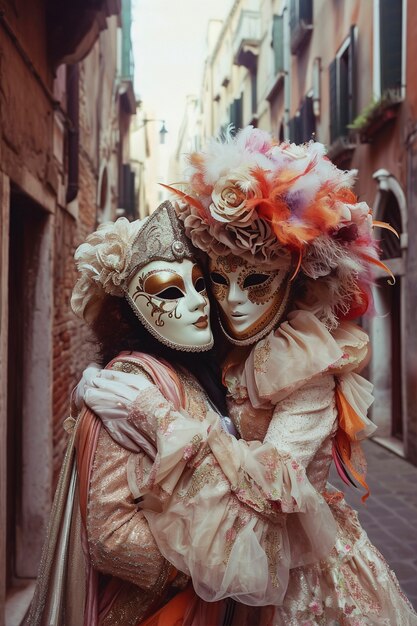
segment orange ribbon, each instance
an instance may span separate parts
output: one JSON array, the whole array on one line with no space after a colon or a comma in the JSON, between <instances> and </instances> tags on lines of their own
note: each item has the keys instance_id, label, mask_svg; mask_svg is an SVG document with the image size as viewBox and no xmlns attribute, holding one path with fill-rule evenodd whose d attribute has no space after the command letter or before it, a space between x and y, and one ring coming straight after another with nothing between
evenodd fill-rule
<instances>
[{"instance_id":1,"label":"orange ribbon","mask_svg":"<svg viewBox=\"0 0 417 626\"><path fill-rule=\"evenodd\" d=\"M356 455L356 450L360 445L356 435L363 429L365 425L363 421L346 399L340 388L336 386L336 404L338 412L338 417L339 427L335 437L335 442L342 461L357 482L364 488L366 493L362 497L362 502L366 501L370 494L370 490L366 480L366 470L362 472L353 465L352 460Z\"/></svg>"}]
</instances>

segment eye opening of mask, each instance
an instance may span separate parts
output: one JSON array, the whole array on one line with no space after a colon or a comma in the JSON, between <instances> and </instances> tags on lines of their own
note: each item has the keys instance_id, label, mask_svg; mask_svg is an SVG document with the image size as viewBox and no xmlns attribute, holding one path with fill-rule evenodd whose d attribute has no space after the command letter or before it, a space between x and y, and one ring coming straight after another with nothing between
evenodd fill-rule
<instances>
[{"instance_id":1,"label":"eye opening of mask","mask_svg":"<svg viewBox=\"0 0 417 626\"><path fill-rule=\"evenodd\" d=\"M243 288L246 289L250 287L254 287L263 285L266 281L267 282L270 277L270 275L259 272L260 273L254 273L250 274L244 279L243 284Z\"/></svg>"},{"instance_id":2,"label":"eye opening of mask","mask_svg":"<svg viewBox=\"0 0 417 626\"><path fill-rule=\"evenodd\" d=\"M161 292L154 294L154 297L165 300L176 300L184 297L186 295L177 287L171 286L162 290Z\"/></svg>"},{"instance_id":3,"label":"eye opening of mask","mask_svg":"<svg viewBox=\"0 0 417 626\"><path fill-rule=\"evenodd\" d=\"M203 276L199 276L194 282L194 286L195 290L199 293L206 291L206 285L205 280Z\"/></svg>"},{"instance_id":4,"label":"eye opening of mask","mask_svg":"<svg viewBox=\"0 0 417 626\"><path fill-rule=\"evenodd\" d=\"M221 274L217 272L214 271L210 273L210 278L213 283L217 285L223 285L227 286L228 285L228 281L226 277Z\"/></svg>"}]
</instances>

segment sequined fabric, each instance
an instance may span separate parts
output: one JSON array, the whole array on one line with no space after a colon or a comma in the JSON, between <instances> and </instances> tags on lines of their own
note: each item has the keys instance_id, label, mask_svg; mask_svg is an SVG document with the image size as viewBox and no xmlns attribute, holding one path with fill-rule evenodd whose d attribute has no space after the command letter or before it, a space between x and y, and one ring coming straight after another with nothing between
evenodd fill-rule
<instances>
[{"instance_id":1,"label":"sequined fabric","mask_svg":"<svg viewBox=\"0 0 417 626\"><path fill-rule=\"evenodd\" d=\"M164 571L169 569L169 566L161 555L151 533L142 512L138 510L129 489L126 477L126 467L130 453L116 444L104 429L101 430L94 461L88 508L88 537L91 557L94 567L101 572L113 575L133 583L143 589L151 589L157 584Z\"/></svg>"},{"instance_id":2,"label":"sequined fabric","mask_svg":"<svg viewBox=\"0 0 417 626\"><path fill-rule=\"evenodd\" d=\"M146 520L134 502L128 483L126 468L133 457L143 457L143 454L133 454L116 443L102 427L100 433L94 460L88 504L87 529L90 555L93 566L103 574L110 574L126 582L110 609L101 621L100 626L135 626L162 603L174 570L159 552ZM112 368L147 376L146 372L131 363L117 361Z\"/></svg>"}]
</instances>

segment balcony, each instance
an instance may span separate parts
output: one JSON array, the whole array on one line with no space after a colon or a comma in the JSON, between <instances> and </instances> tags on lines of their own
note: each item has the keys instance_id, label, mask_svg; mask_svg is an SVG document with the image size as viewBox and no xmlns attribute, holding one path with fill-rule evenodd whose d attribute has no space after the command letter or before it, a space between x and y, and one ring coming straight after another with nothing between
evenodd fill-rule
<instances>
[{"instance_id":1,"label":"balcony","mask_svg":"<svg viewBox=\"0 0 417 626\"><path fill-rule=\"evenodd\" d=\"M349 169L354 152L357 147L357 143L355 137L350 135L339 135L331 144L328 149L327 155L330 160L341 169Z\"/></svg>"},{"instance_id":2,"label":"balcony","mask_svg":"<svg viewBox=\"0 0 417 626\"><path fill-rule=\"evenodd\" d=\"M89 52L98 38L99 33L107 27L107 17L120 14L121 6L121 0L84 0L80 2L69 2L65 0L48 0L41 4L45 6L47 26L46 32L48 49L52 64L55 70L61 64L73 64L83 59Z\"/></svg>"},{"instance_id":3,"label":"balcony","mask_svg":"<svg viewBox=\"0 0 417 626\"><path fill-rule=\"evenodd\" d=\"M261 36L261 25L260 14L258 11L242 10L240 14L237 28L233 40L233 55L234 63L245 67L252 71L256 68Z\"/></svg>"}]
</instances>

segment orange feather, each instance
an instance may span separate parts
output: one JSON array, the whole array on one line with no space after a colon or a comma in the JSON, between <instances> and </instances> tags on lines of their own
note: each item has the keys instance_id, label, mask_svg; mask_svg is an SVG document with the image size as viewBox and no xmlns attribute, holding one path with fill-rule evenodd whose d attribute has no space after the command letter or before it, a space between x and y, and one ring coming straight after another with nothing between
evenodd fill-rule
<instances>
[{"instance_id":1,"label":"orange feather","mask_svg":"<svg viewBox=\"0 0 417 626\"><path fill-rule=\"evenodd\" d=\"M357 197L351 189L345 187L340 189L336 192L336 196L338 200L347 204L356 204L357 202Z\"/></svg>"},{"instance_id":2,"label":"orange feather","mask_svg":"<svg viewBox=\"0 0 417 626\"><path fill-rule=\"evenodd\" d=\"M191 196L169 185L164 184L159 182L159 185L185 200L189 204L195 207L198 211L201 217L205 217L205 209L203 205L197 200Z\"/></svg>"},{"instance_id":3,"label":"orange feather","mask_svg":"<svg viewBox=\"0 0 417 626\"><path fill-rule=\"evenodd\" d=\"M373 227L377 227L389 230L390 231L396 235L398 239L400 238L399 233L389 224L388 223L374 220L373 221L372 223Z\"/></svg>"},{"instance_id":4,"label":"orange feather","mask_svg":"<svg viewBox=\"0 0 417 626\"><path fill-rule=\"evenodd\" d=\"M390 277L393 280L388 280L388 284L394 285L396 281L395 277L391 270L381 261L369 255L364 253L360 253L360 256L365 260L379 267L388 273Z\"/></svg>"},{"instance_id":5,"label":"orange feather","mask_svg":"<svg viewBox=\"0 0 417 626\"><path fill-rule=\"evenodd\" d=\"M298 252L299 256L298 255L298 260L296 268L294 272L290 278L290 282L292 282L296 277L300 269L302 261L303 256L303 252L301 248L300 248Z\"/></svg>"},{"instance_id":6,"label":"orange feather","mask_svg":"<svg viewBox=\"0 0 417 626\"><path fill-rule=\"evenodd\" d=\"M320 189L312 203L305 209L303 216L304 219L316 227L319 231L323 233L327 232L338 224L340 217L336 203L337 195L330 191L329 186L325 185L322 189Z\"/></svg>"}]
</instances>

